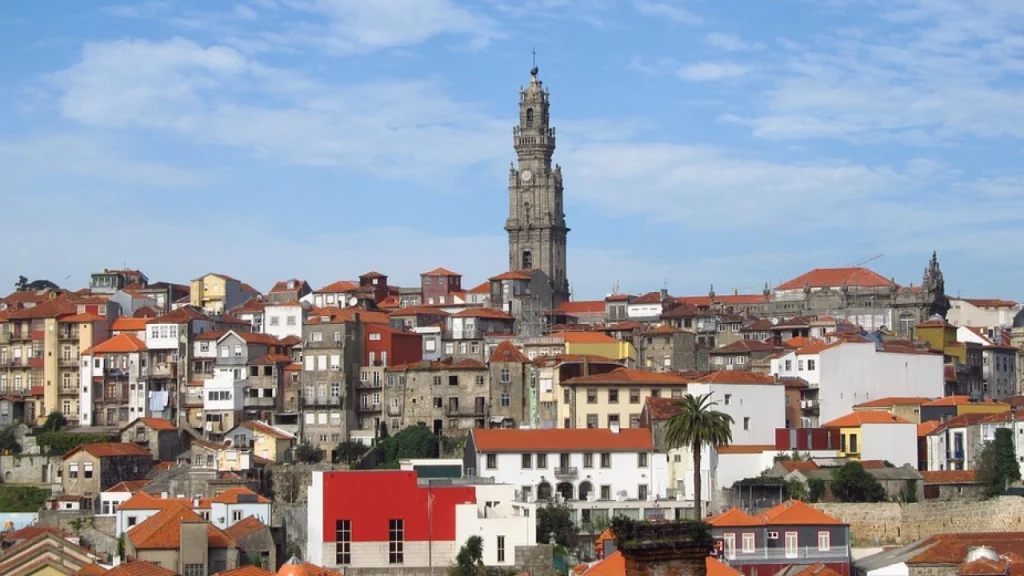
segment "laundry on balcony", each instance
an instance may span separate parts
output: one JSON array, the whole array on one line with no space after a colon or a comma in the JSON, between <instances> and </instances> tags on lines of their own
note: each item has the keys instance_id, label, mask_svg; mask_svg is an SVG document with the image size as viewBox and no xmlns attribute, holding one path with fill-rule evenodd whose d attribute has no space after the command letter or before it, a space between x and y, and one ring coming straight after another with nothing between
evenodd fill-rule
<instances>
[{"instance_id":1,"label":"laundry on balcony","mask_svg":"<svg viewBox=\"0 0 1024 576\"><path fill-rule=\"evenodd\" d=\"M151 412L156 413L163 412L168 404L168 397L169 395L167 391L150 391L149 408Z\"/></svg>"}]
</instances>

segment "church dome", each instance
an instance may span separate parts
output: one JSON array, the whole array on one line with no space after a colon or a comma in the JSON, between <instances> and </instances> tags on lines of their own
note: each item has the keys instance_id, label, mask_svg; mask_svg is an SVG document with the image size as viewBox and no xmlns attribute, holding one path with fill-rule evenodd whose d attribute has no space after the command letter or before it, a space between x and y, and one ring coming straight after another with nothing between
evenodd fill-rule
<instances>
[{"instance_id":1,"label":"church dome","mask_svg":"<svg viewBox=\"0 0 1024 576\"><path fill-rule=\"evenodd\" d=\"M1024 328L1024 309L1017 313L1013 320L1012 327L1017 328Z\"/></svg>"},{"instance_id":2,"label":"church dome","mask_svg":"<svg viewBox=\"0 0 1024 576\"><path fill-rule=\"evenodd\" d=\"M281 567L276 576L309 576L308 571L301 561L294 556Z\"/></svg>"}]
</instances>

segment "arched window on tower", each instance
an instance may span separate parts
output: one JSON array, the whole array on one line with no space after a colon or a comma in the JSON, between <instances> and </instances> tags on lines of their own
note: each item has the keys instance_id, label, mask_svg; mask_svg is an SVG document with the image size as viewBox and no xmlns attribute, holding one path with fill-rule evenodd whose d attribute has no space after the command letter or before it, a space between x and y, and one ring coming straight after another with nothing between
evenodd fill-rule
<instances>
[{"instance_id":1,"label":"arched window on tower","mask_svg":"<svg viewBox=\"0 0 1024 576\"><path fill-rule=\"evenodd\" d=\"M526 270L528 269L532 269L532 253L528 250L524 250L522 253L522 269Z\"/></svg>"},{"instance_id":2,"label":"arched window on tower","mask_svg":"<svg viewBox=\"0 0 1024 576\"><path fill-rule=\"evenodd\" d=\"M532 127L534 120L534 112L532 108L528 108L526 111L526 127Z\"/></svg>"}]
</instances>

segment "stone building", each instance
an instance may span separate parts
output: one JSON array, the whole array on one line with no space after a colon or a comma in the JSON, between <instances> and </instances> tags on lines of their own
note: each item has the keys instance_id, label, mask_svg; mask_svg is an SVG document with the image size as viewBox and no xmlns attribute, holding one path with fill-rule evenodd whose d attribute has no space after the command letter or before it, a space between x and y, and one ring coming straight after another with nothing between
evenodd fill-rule
<instances>
[{"instance_id":1,"label":"stone building","mask_svg":"<svg viewBox=\"0 0 1024 576\"><path fill-rule=\"evenodd\" d=\"M751 340L738 340L730 344L712 350L708 353L710 357L711 369L718 370L739 370L750 371L756 362L763 360L777 351L774 343Z\"/></svg>"},{"instance_id":2,"label":"stone building","mask_svg":"<svg viewBox=\"0 0 1024 576\"><path fill-rule=\"evenodd\" d=\"M138 418L121 429L120 436L122 443L134 443L146 449L154 459L161 461L172 461L188 447L188 440L191 436L184 433L169 421L157 418Z\"/></svg>"},{"instance_id":3,"label":"stone building","mask_svg":"<svg viewBox=\"0 0 1024 576\"><path fill-rule=\"evenodd\" d=\"M551 287L552 301L545 303L545 310L555 309L559 303L569 300L569 285L566 269L566 240L569 229L566 225L563 202L563 184L561 167L557 165L552 166L552 158L555 148L555 129L550 123L549 109L550 105L549 93L537 76L538 70L535 66L531 71L530 85L520 90L519 111L519 124L513 128L513 134L518 166L512 165L509 172L509 216L505 226L509 240L509 271L539 269L546 274Z\"/></svg>"},{"instance_id":4,"label":"stone building","mask_svg":"<svg viewBox=\"0 0 1024 576\"><path fill-rule=\"evenodd\" d=\"M645 333L641 333L635 338L639 359L639 365L644 369L659 372L694 371L709 371L708 349L697 342L697 334L691 330L676 327L669 324L663 324Z\"/></svg>"},{"instance_id":5,"label":"stone building","mask_svg":"<svg viewBox=\"0 0 1024 576\"><path fill-rule=\"evenodd\" d=\"M500 310L488 308L470 308L447 318L446 329L442 336L443 357L451 357L456 360L471 360L483 362L487 359L487 348L486 341L488 337L512 335L514 332L515 320L513 316Z\"/></svg>"},{"instance_id":6,"label":"stone building","mask_svg":"<svg viewBox=\"0 0 1024 576\"><path fill-rule=\"evenodd\" d=\"M136 444L126 443L92 443L81 445L63 456L62 487L66 495L98 498L101 492L123 481L144 479L153 465L153 456L144 448Z\"/></svg>"},{"instance_id":7,"label":"stone building","mask_svg":"<svg viewBox=\"0 0 1024 576\"><path fill-rule=\"evenodd\" d=\"M528 411L527 403L529 390L537 385L532 380L533 373L531 360L509 341L502 341L495 349L488 362L490 396L487 408L487 426L515 427L522 423Z\"/></svg>"},{"instance_id":8,"label":"stone building","mask_svg":"<svg viewBox=\"0 0 1024 576\"><path fill-rule=\"evenodd\" d=\"M267 296L268 303L282 303L299 301L308 295L312 294L312 290L308 283L304 280L294 278L287 280L278 282L272 287Z\"/></svg>"},{"instance_id":9,"label":"stone building","mask_svg":"<svg viewBox=\"0 0 1024 576\"><path fill-rule=\"evenodd\" d=\"M424 424L438 434L461 429L485 427L490 413L489 406L492 394L489 384L489 370L485 364L472 360L453 361L448 358L440 361L424 362L391 367L387 369L387 381L388 389L385 393L389 428L393 432L408 426Z\"/></svg>"},{"instance_id":10,"label":"stone building","mask_svg":"<svg viewBox=\"0 0 1024 576\"><path fill-rule=\"evenodd\" d=\"M303 335L304 345L303 352L300 437L329 453L346 435L355 418L354 390L357 385L362 364L364 339L364 326L359 313L347 309L325 308L315 310L306 321ZM369 283L381 279L376 276L364 276L370 287L377 288L376 284Z\"/></svg>"}]
</instances>

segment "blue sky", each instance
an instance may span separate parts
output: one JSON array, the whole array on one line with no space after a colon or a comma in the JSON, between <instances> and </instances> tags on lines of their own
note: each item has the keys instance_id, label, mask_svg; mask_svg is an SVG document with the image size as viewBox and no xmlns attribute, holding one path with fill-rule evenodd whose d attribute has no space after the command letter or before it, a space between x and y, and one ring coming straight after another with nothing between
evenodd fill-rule
<instances>
[{"instance_id":1,"label":"blue sky","mask_svg":"<svg viewBox=\"0 0 1024 576\"><path fill-rule=\"evenodd\" d=\"M614 286L637 293L667 286L676 295L760 290L816 267L845 266L885 253L868 266L900 282L918 284L932 250L938 250L950 294L1017 299L1024 276L1019 257L1024 241L1024 120L1024 4L1017 0L747 0L264 0L113 3L68 0L49 2L4 2L0 15L0 189L6 213L0 268L12 283L18 273L82 287L93 270L125 264L143 269L152 279L183 281L211 270L231 274L266 291L275 280L297 276L319 285L376 269L403 285L418 282L418 273L440 265L463 273L468 286L506 269L507 175L519 87L528 81L532 47L551 98L570 227L568 272L576 298L600 298Z\"/></svg>"}]
</instances>

